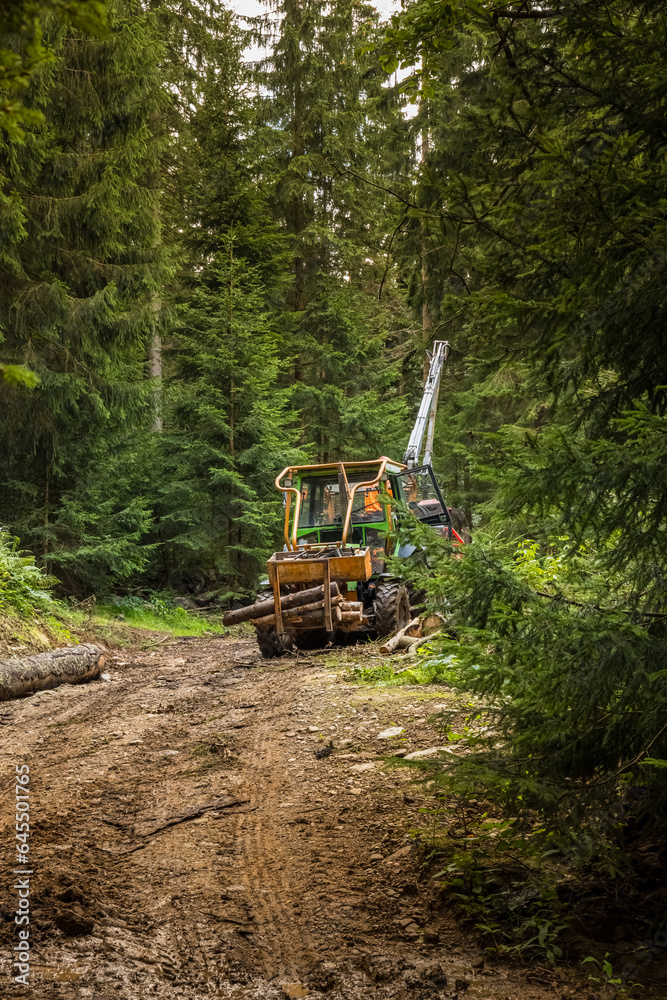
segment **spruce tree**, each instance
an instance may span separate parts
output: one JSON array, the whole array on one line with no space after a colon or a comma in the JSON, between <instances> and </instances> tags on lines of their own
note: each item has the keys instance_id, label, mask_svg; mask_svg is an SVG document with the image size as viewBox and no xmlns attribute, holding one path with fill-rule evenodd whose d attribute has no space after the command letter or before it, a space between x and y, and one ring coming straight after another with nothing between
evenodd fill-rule
<instances>
[{"instance_id":1,"label":"spruce tree","mask_svg":"<svg viewBox=\"0 0 667 1000\"><path fill-rule=\"evenodd\" d=\"M165 484L162 488L160 529L164 552L164 565L173 583L190 585L204 574L211 581L222 581L228 593L248 592L264 569L268 552L278 544L282 505L273 483L279 470L301 456L286 445L290 390L276 386L281 369L279 324L267 306L267 292L259 267L236 255L236 242L232 228L212 261L199 274L183 316L182 330L174 335L170 358L170 423L164 439Z\"/></svg>"},{"instance_id":2,"label":"spruce tree","mask_svg":"<svg viewBox=\"0 0 667 1000\"><path fill-rule=\"evenodd\" d=\"M361 50L377 30L377 13L369 5L344 2L328 6L316 0L285 0L271 8L279 18L270 57L257 68L265 151L259 163L262 176L271 180L273 214L290 236L293 278L288 303L291 315L285 329L285 348L292 360L290 373L301 425L294 427L303 442L313 442L313 457L323 462L340 457L371 457L378 451L401 451L406 434L404 405L398 394L400 371L387 349L398 346L399 332L409 324L390 274L381 301L377 298L386 264L385 248L389 238L385 209L386 197L379 186L359 184L358 176L372 170L385 138L403 128L400 111L374 56ZM382 170L389 173L394 156L391 146L385 147Z\"/></svg>"},{"instance_id":3,"label":"spruce tree","mask_svg":"<svg viewBox=\"0 0 667 1000\"><path fill-rule=\"evenodd\" d=\"M420 181L421 213L444 238L441 260L432 268L440 315L453 329L463 363L470 461L484 450L491 481L484 485L494 508L494 542L481 538L461 562L447 558L431 588L434 600L450 609L461 640L459 680L495 699L494 720L483 758L472 761L472 780L487 781L495 772L527 810L539 806L554 826L598 826L600 805L613 812L628 786L645 789L636 811L664 825L667 807L664 707L664 608L667 591L667 534L665 519L664 219L665 25L662 6L652 0L585 6L569 1L556 5L466 4L462 24L453 8L427 1L407 13L389 39L406 61L427 53L433 111L431 151ZM506 539L519 526L523 535L519 550ZM538 552L526 576L526 545ZM546 573L555 560L563 573Z\"/></svg>"},{"instance_id":4,"label":"spruce tree","mask_svg":"<svg viewBox=\"0 0 667 1000\"><path fill-rule=\"evenodd\" d=\"M103 36L107 32L106 0L0 0L0 126L7 134L17 138L23 135L22 124L42 122L40 110L24 105L22 97L33 73L53 60L54 52L48 38L49 24L57 23L66 24L85 32Z\"/></svg>"},{"instance_id":5,"label":"spruce tree","mask_svg":"<svg viewBox=\"0 0 667 1000\"><path fill-rule=\"evenodd\" d=\"M7 384L0 388L5 419L2 426L3 484L0 516L55 569L66 568L69 585L104 589L145 564L146 556L138 543L148 517L141 476L136 480L137 439L148 417L147 346L155 325L155 299L169 271L161 245L159 190L160 149L154 126L165 100L158 71L161 52L152 17L133 2L117 2L110 12L109 38L92 38L53 21L48 39L57 57L34 73L24 103L43 114L43 124L33 123L23 138L4 135L0 148L0 166L4 179L0 211L5 239L0 256L0 323L5 361L26 365L39 375L40 387L28 395Z\"/></svg>"},{"instance_id":6,"label":"spruce tree","mask_svg":"<svg viewBox=\"0 0 667 1000\"><path fill-rule=\"evenodd\" d=\"M251 152L258 142L255 110L248 96L251 80L241 55L247 37L228 14L219 22L215 62L208 63L199 79L202 101L190 116L183 132L178 185L183 223L181 268L175 294L178 319L168 340L165 359L167 406L160 461L165 466L158 510L159 572L173 584L195 586L207 577L230 593L248 592L263 569L268 552L278 545L282 507L273 483L279 470L298 457L286 428L290 390L278 384L285 365L281 333L290 256L284 233L270 215L268 187L254 176Z\"/></svg>"}]
</instances>

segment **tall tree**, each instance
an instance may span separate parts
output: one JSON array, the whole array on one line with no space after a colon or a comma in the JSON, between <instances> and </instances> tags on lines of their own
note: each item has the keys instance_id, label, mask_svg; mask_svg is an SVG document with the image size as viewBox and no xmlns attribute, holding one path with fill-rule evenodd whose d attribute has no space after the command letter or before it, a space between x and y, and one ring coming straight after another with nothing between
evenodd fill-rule
<instances>
[{"instance_id":1,"label":"tall tree","mask_svg":"<svg viewBox=\"0 0 667 1000\"><path fill-rule=\"evenodd\" d=\"M103 36L107 31L107 3L103 0L0 0L0 127L15 139L23 134L22 125L42 121L40 110L24 105L22 95L28 86L33 72L54 60L54 50L44 33L49 21L58 20L82 31Z\"/></svg>"},{"instance_id":2,"label":"tall tree","mask_svg":"<svg viewBox=\"0 0 667 1000\"><path fill-rule=\"evenodd\" d=\"M542 806L551 823L591 823L629 784L649 790L641 802L664 824L667 808L664 676L664 608L667 595L667 538L664 448L666 419L664 203L666 70L662 53L667 40L663 6L653 0L584 5L568 0L539 5L470 0L460 7L424 0L398 19L389 39L386 65L415 60L425 51L430 78L414 82L432 90L431 108L444 127L432 144L421 188L423 217L441 232L439 307L466 361L461 406L476 441L465 450L471 461L485 448L496 526L521 528L525 536L554 544L560 569L548 580L553 553L534 558L526 576L524 554L480 544L460 564L447 561L448 584L441 588L473 653L460 648L465 682L494 696L507 741L500 753L495 724L484 762L502 773L527 807Z\"/></svg>"},{"instance_id":3,"label":"tall tree","mask_svg":"<svg viewBox=\"0 0 667 1000\"><path fill-rule=\"evenodd\" d=\"M235 594L251 588L264 565L267 550L277 545L281 503L273 485L276 473L297 456L286 428L291 389L278 385L284 363L280 336L290 258L285 234L271 217L268 188L252 169L253 150L258 144L249 70L240 57L247 39L230 15L223 15L216 43L216 58L204 66L199 82L201 100L183 131L178 183L183 221L182 266L176 291L178 321L169 338L166 360L168 409L160 461L165 466L159 506L160 569L174 583L197 583L209 576Z\"/></svg>"},{"instance_id":4,"label":"tall tree","mask_svg":"<svg viewBox=\"0 0 667 1000\"><path fill-rule=\"evenodd\" d=\"M377 299L386 260L384 250L389 237L384 210L386 199L379 187L360 186L356 176L376 160L384 144L384 174L404 161L407 135L396 98L372 54L360 52L377 30L377 14L370 5L346 2L328 5L316 0L286 0L272 7L274 32L272 53L257 71L266 150L261 159L261 172L273 185L273 214L290 236L293 279L288 303L291 313L285 329L286 350L292 355L291 377L296 387L295 400L300 412L302 441L311 440L318 460L371 454L401 448L404 436L404 406L397 393L399 366L388 357L387 348L396 345L399 330L409 325L390 274L382 302Z\"/></svg>"},{"instance_id":5,"label":"tall tree","mask_svg":"<svg viewBox=\"0 0 667 1000\"><path fill-rule=\"evenodd\" d=\"M0 210L5 238L1 252L0 321L5 359L31 367L40 377L40 387L27 397L10 386L1 387L3 409L8 415L2 426L3 479L2 518L36 546L54 568L70 566L74 577L91 585L111 582L144 565L145 555L137 544L147 518L142 485L133 479L137 447L131 441L144 424L149 409L146 377L147 347L155 325L154 301L169 271L161 243L159 196L160 143L154 127L165 98L159 73L161 53L153 19L134 2L117 2L111 9L109 38L97 39L52 22L48 39L56 58L33 73L24 104L43 114L43 124L33 123L23 138L5 135L0 147L0 167L4 180Z\"/></svg>"}]
</instances>

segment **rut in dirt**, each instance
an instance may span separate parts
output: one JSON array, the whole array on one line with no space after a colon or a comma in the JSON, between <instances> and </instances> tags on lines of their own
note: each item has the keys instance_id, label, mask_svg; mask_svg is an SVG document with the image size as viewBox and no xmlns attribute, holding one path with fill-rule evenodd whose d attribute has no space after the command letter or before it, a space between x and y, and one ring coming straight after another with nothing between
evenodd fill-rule
<instances>
[{"instance_id":1,"label":"rut in dirt","mask_svg":"<svg viewBox=\"0 0 667 1000\"><path fill-rule=\"evenodd\" d=\"M414 750L432 746L438 735L426 719L442 703L443 692L403 689L371 694L344 681L342 670L323 654L263 662L252 640L183 640L160 649L114 655L108 681L55 689L8 704L4 709L2 751L6 767L27 761L34 790L32 845L33 862L31 991L36 998L232 997L414 998L468 997L474 1000L553 997L548 980L487 963L475 943L445 910L420 868L422 848L407 832L420 822L419 807L428 801L407 772L385 769L387 746L378 736L399 718ZM5 894L1 940L3 965L8 971L15 937L11 902ZM3 807L5 872L11 869L9 822L14 806L5 793ZM4 971L3 996L25 996Z\"/></svg>"}]
</instances>

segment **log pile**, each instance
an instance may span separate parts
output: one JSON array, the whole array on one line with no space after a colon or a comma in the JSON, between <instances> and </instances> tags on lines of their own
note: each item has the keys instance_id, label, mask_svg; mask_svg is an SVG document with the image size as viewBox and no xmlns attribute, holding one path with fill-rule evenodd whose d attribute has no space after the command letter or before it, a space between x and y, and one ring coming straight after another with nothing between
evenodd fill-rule
<instances>
[{"instance_id":1,"label":"log pile","mask_svg":"<svg viewBox=\"0 0 667 1000\"><path fill-rule=\"evenodd\" d=\"M283 623L285 629L315 629L324 627L324 589L322 585L282 596L280 601ZM340 591L338 583L330 583L331 613L333 626L346 631L358 628L367 623L363 615L363 606L362 602L348 601ZM247 622L259 628L269 629L276 624L275 605L273 597L252 605L227 612L222 620L225 627Z\"/></svg>"}]
</instances>

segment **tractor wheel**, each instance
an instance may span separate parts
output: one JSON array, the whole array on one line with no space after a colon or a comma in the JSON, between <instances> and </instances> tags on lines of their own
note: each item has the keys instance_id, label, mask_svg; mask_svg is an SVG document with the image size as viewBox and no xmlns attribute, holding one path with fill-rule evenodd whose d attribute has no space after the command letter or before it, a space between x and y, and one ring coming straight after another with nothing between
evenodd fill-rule
<instances>
[{"instance_id":1,"label":"tractor wheel","mask_svg":"<svg viewBox=\"0 0 667 1000\"><path fill-rule=\"evenodd\" d=\"M264 658L269 658L280 656L289 651L293 643L293 637L289 632L280 637L274 630L267 629L256 628L256 635L259 648Z\"/></svg>"},{"instance_id":2,"label":"tractor wheel","mask_svg":"<svg viewBox=\"0 0 667 1000\"><path fill-rule=\"evenodd\" d=\"M376 589L375 606L375 627L379 638L391 635L402 628L410 622L410 602L408 592L404 584L399 580L378 581Z\"/></svg>"}]
</instances>

